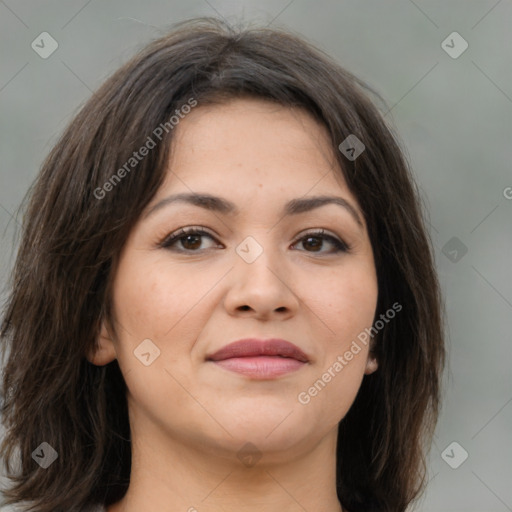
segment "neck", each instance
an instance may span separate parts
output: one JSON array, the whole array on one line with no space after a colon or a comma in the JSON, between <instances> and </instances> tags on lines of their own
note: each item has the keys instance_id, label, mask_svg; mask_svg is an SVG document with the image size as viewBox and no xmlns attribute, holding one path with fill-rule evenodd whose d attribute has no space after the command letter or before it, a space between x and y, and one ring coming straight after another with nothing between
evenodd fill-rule
<instances>
[{"instance_id":1,"label":"neck","mask_svg":"<svg viewBox=\"0 0 512 512\"><path fill-rule=\"evenodd\" d=\"M196 443L173 439L154 426L143 425L144 438L132 430L132 461L130 483L127 493L120 501L108 508L108 512L137 512L141 510L197 512L289 512L343 512L336 493L336 450L337 428L330 432L314 446L303 450L298 455L263 452L260 459L239 458L235 455L217 451Z\"/></svg>"}]
</instances>

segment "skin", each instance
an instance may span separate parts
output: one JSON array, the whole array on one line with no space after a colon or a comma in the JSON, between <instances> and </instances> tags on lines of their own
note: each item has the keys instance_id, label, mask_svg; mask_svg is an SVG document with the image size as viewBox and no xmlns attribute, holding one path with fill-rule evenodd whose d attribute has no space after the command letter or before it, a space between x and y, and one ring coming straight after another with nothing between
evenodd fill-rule
<instances>
[{"instance_id":1,"label":"skin","mask_svg":"<svg viewBox=\"0 0 512 512\"><path fill-rule=\"evenodd\" d=\"M298 402L298 393L306 391L348 350L359 333L373 324L378 290L373 254L363 215L338 166L326 130L306 112L257 99L235 99L226 104L195 107L176 128L167 178L127 239L115 276L113 302L117 336L103 323L97 351L88 357L93 364L104 365L117 358L126 382L132 440L132 472L126 497L108 508L108 512L138 512L142 510L205 512L341 511L335 487L337 425L351 407L365 374L375 372L378 363L360 342L361 351L306 404ZM207 361L205 357L231 342L246 337L283 338L300 347L309 357L309 362L295 372L267 380L255 380ZM182 192L208 193L234 202L241 211L237 216L211 211L180 201L163 207L144 217L151 207L169 195ZM283 216L281 210L288 200L324 194L345 198L360 215L361 227L347 209L331 203L299 215ZM171 233L188 226L203 226L213 236L183 237L171 249L158 246ZM161 354L147 367L132 353L144 339L151 339ZM264 251L250 264L234 250L250 235ZM304 239L304 235L321 228L350 245L350 252L335 252L336 246L326 238ZM256 447L259 460L243 464L237 454L248 441Z\"/></svg>"}]
</instances>

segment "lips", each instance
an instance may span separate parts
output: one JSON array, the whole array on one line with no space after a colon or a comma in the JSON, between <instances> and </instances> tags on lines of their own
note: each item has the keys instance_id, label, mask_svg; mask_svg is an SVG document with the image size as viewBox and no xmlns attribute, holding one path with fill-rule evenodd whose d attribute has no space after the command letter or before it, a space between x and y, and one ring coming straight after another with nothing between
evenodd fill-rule
<instances>
[{"instance_id":1,"label":"lips","mask_svg":"<svg viewBox=\"0 0 512 512\"><path fill-rule=\"evenodd\" d=\"M264 340L249 338L230 343L213 354L207 357L207 360L216 361L220 361L233 358L253 357L264 356L276 356L293 359L305 363L309 360L306 354L294 344L282 339L272 339Z\"/></svg>"},{"instance_id":2,"label":"lips","mask_svg":"<svg viewBox=\"0 0 512 512\"><path fill-rule=\"evenodd\" d=\"M305 366L309 361L307 355L295 345L285 340L277 339L262 340L258 339L244 339L229 344L206 358L208 361L225 370L243 375L254 380L270 380L294 372Z\"/></svg>"}]
</instances>

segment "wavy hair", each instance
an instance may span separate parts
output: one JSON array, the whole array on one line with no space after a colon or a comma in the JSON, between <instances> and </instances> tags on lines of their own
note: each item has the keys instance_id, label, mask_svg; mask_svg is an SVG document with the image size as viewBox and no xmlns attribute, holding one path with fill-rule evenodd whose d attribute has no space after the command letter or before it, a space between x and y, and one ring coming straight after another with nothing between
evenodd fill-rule
<instances>
[{"instance_id":1,"label":"wavy hair","mask_svg":"<svg viewBox=\"0 0 512 512\"><path fill-rule=\"evenodd\" d=\"M317 47L289 31L255 27L237 28L213 18L196 18L176 24L169 33L151 42L106 80L78 112L47 157L23 202L22 236L10 281L0 331L4 364L1 411L5 432L0 452L11 487L2 491L7 504L26 502L27 510L39 512L81 511L94 504L109 505L121 499L130 484L131 450L125 383L116 360L102 367L91 364L85 356L95 345L102 318L115 333L111 304L112 278L126 237L165 178L173 131L166 129L156 147L109 193L99 198L99 191L156 129L193 97L200 105L226 102L235 97L258 97L283 105L303 108L326 127L344 178L357 199L365 217L374 254L378 281L377 318L398 301L404 309L374 337L372 349L380 365L375 373L365 376L352 407L340 422L337 447L337 492L342 507L351 512L402 512L423 492L426 480L426 458L440 409L442 376L445 359L442 300L420 196L396 135L370 97L378 94ZM44 470L33 460L32 453L45 441L59 453L57 461ZM337 147L352 133L365 143L365 150L356 160L347 159ZM15 455L18 469L12 466Z\"/></svg>"}]
</instances>

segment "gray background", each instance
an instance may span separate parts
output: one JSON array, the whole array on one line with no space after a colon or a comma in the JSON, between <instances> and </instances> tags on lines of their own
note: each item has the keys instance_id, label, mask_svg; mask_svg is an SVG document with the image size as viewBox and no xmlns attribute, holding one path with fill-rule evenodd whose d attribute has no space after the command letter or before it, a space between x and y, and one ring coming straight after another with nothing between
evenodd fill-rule
<instances>
[{"instance_id":1,"label":"gray background","mask_svg":"<svg viewBox=\"0 0 512 512\"><path fill-rule=\"evenodd\" d=\"M400 134L430 213L431 231L447 309L449 365L445 380L444 406L429 461L429 487L417 509L426 512L471 511L499 512L512 510L512 388L509 368L512 355L512 278L510 270L512 251L512 174L510 166L512 106L511 0L366 0L308 1L304 0L244 1L201 0L187 1L56 0L48 1L0 0L0 127L1 133L0 208L0 284L4 285L15 255L16 209L53 143L79 107L111 72L174 22L196 15L211 15L289 29L298 32L337 58L340 63L375 87L388 104L386 117ZM45 60L31 48L31 42L47 30L60 46ZM454 59L443 49L442 42L455 30L469 43L466 51ZM456 469L449 467L460 461L464 449L470 456ZM460 40L448 41L454 52L461 48ZM444 451L454 441L459 444Z\"/></svg>"}]
</instances>

